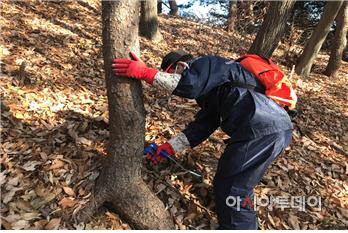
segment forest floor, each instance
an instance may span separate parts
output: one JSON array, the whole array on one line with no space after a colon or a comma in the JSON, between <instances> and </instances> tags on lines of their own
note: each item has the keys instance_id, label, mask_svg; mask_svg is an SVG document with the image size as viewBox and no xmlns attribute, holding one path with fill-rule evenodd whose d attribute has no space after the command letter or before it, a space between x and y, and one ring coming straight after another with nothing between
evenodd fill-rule
<instances>
[{"instance_id":1,"label":"forest floor","mask_svg":"<svg viewBox=\"0 0 348 233\"><path fill-rule=\"evenodd\" d=\"M89 224L75 223L72 217L89 199L101 160L106 154L106 145L108 141L108 116L106 91L104 79L101 32L101 6L98 0L70 2L61 1L57 2L3 1L0 5L1 40L0 44L1 64L1 171L0 175L1 193L1 229L127 229L131 228L117 214L106 208L101 208ZM299 98L298 110L302 113L296 118L292 144L274 162L255 190L256 196L281 196L290 202L294 196L305 197L305 210L294 208L265 207L258 205L257 212L261 229L348 229L348 136L347 123L348 63L344 62L336 78L329 78L321 74L325 68L329 57L327 53L320 53L308 79L293 76ZM217 223L213 207L211 186L218 159L223 150L222 139L226 137L221 131L216 131L213 136L196 148L177 155L177 160L186 166L204 174L204 178L199 180L179 170L173 165L159 171L144 169L144 179L170 210L178 229L214 229ZM158 67L163 56L172 49L183 49L195 55L212 54L234 59L246 52L251 44L253 36L228 33L222 30L179 18L160 16L160 31L164 39L156 44L141 37L141 59L150 66ZM143 84L146 115L146 140L161 143L181 131L193 118L198 109L194 102L159 92L147 84ZM275 52L273 58L288 74L302 46L290 46L284 41ZM311 197L321 197L321 206L312 202Z\"/></svg>"}]
</instances>

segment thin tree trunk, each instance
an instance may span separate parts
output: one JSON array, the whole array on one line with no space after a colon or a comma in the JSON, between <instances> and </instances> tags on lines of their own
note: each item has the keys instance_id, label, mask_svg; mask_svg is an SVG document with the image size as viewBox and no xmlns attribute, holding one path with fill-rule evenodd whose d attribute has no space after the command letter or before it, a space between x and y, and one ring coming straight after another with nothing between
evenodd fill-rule
<instances>
[{"instance_id":1,"label":"thin tree trunk","mask_svg":"<svg viewBox=\"0 0 348 233\"><path fill-rule=\"evenodd\" d=\"M157 3L157 13L158 15L162 13L162 0L158 0Z\"/></svg>"},{"instance_id":2,"label":"thin tree trunk","mask_svg":"<svg viewBox=\"0 0 348 233\"><path fill-rule=\"evenodd\" d=\"M237 1L235 0L230 0L229 5L229 11L227 25L226 30L230 32L233 32L235 29L235 24L237 16Z\"/></svg>"},{"instance_id":3,"label":"thin tree trunk","mask_svg":"<svg viewBox=\"0 0 348 233\"><path fill-rule=\"evenodd\" d=\"M343 52L342 59L344 61L348 62L348 42L347 45ZM348 33L347 36L348 38Z\"/></svg>"},{"instance_id":4,"label":"thin tree trunk","mask_svg":"<svg viewBox=\"0 0 348 233\"><path fill-rule=\"evenodd\" d=\"M90 201L78 216L78 220L85 221L87 217L92 216L95 210L106 201L111 202L114 208L121 217L134 228L139 229L172 229L174 226L169 214L165 209L163 204L150 190L141 178L141 171L144 143L144 108L142 96L142 90L140 82L132 79L113 76L111 68L111 60L118 58L127 58L129 48L136 52L139 51L138 29L139 9L139 1L135 0L119 0L117 1L102 1L102 8L103 38L103 49L107 91L109 107L109 119L110 139L108 149L108 155L104 161L103 168L96 182L94 192Z\"/></svg>"},{"instance_id":5,"label":"thin tree trunk","mask_svg":"<svg viewBox=\"0 0 348 233\"><path fill-rule=\"evenodd\" d=\"M277 47L280 40L285 31L286 23L291 13L291 11L294 5L295 1L291 0L286 0L282 1L274 1L270 2L270 7L266 15L262 25L255 39L248 52L248 53L253 54L258 54L263 56L269 58Z\"/></svg>"},{"instance_id":6,"label":"thin tree trunk","mask_svg":"<svg viewBox=\"0 0 348 233\"><path fill-rule=\"evenodd\" d=\"M176 1L174 0L169 0L170 10L170 15L178 15L179 13Z\"/></svg>"},{"instance_id":7,"label":"thin tree trunk","mask_svg":"<svg viewBox=\"0 0 348 233\"><path fill-rule=\"evenodd\" d=\"M344 2L336 18L336 28L334 41L333 43L329 61L325 71L324 73L325 75L335 77L339 68L340 67L343 55L343 52L347 44L347 39L346 37L348 29L348 3Z\"/></svg>"},{"instance_id":8,"label":"thin tree trunk","mask_svg":"<svg viewBox=\"0 0 348 233\"><path fill-rule=\"evenodd\" d=\"M295 71L299 75L304 77L308 77L310 73L313 63L320 49L328 34L333 21L342 5L343 1L328 1L324 7L324 11L313 33L305 47L297 63Z\"/></svg>"},{"instance_id":9,"label":"thin tree trunk","mask_svg":"<svg viewBox=\"0 0 348 233\"><path fill-rule=\"evenodd\" d=\"M140 35L152 40L160 40L161 38L160 34L158 31L157 7L157 0L143 0L145 1L141 1L141 14L139 26Z\"/></svg>"}]
</instances>

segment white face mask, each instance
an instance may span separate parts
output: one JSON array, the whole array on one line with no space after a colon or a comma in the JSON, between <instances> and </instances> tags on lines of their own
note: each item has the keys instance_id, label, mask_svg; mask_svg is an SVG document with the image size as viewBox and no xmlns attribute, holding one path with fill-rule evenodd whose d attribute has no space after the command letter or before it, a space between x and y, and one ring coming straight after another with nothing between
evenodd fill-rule
<instances>
[{"instance_id":1,"label":"white face mask","mask_svg":"<svg viewBox=\"0 0 348 233\"><path fill-rule=\"evenodd\" d=\"M189 65L185 62L179 61L176 66L175 69L174 74L176 74L178 70L179 67L179 74L181 74L185 69L189 68Z\"/></svg>"}]
</instances>

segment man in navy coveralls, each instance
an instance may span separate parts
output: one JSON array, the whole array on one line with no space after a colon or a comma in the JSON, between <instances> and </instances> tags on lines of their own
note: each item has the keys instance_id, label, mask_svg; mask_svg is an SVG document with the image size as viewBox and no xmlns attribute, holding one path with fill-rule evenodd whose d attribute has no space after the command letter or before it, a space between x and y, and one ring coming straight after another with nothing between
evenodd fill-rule
<instances>
[{"instance_id":1,"label":"man in navy coveralls","mask_svg":"<svg viewBox=\"0 0 348 233\"><path fill-rule=\"evenodd\" d=\"M163 150L172 155L189 147L193 148L205 140L219 127L230 137L225 150L220 159L214 181L214 195L219 223L219 229L257 229L257 221L254 207L243 202L250 199L253 204L253 190L271 163L291 142L292 132L293 127L290 118L285 110L263 94L265 88L255 77L238 63L216 56L204 56L193 59L192 55L180 50L176 50L166 55L163 59L161 67L164 72L149 68L131 52L132 60L114 60L112 66L115 75L128 77L143 80L159 88L164 89L173 94L182 97L196 100L201 109L197 114L194 121L189 124L183 131L166 143L160 146L157 153ZM240 209L236 204L232 206L229 202L231 197L240 198ZM255 88L245 88L251 86Z\"/></svg>"}]
</instances>

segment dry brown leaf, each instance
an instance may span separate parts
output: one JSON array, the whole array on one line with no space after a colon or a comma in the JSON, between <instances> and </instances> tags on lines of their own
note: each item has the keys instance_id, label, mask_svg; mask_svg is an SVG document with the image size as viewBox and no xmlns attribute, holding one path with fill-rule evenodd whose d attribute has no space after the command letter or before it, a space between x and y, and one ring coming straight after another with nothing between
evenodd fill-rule
<instances>
[{"instance_id":1,"label":"dry brown leaf","mask_svg":"<svg viewBox=\"0 0 348 233\"><path fill-rule=\"evenodd\" d=\"M73 128L71 128L68 130L68 134L73 138L76 140L77 140L78 136L77 132L75 132Z\"/></svg>"},{"instance_id":2,"label":"dry brown leaf","mask_svg":"<svg viewBox=\"0 0 348 233\"><path fill-rule=\"evenodd\" d=\"M298 218L294 215L290 214L289 219L288 217L288 222L289 222L291 227L296 230L300 230L300 227Z\"/></svg>"},{"instance_id":3,"label":"dry brown leaf","mask_svg":"<svg viewBox=\"0 0 348 233\"><path fill-rule=\"evenodd\" d=\"M90 146L94 143L92 141L83 137L78 137L76 140L77 143L79 143L89 146Z\"/></svg>"},{"instance_id":4,"label":"dry brown leaf","mask_svg":"<svg viewBox=\"0 0 348 233\"><path fill-rule=\"evenodd\" d=\"M55 159L53 162L53 163L50 167L49 169L51 170L52 169L57 169L62 167L66 164L61 160L59 159Z\"/></svg>"},{"instance_id":5,"label":"dry brown leaf","mask_svg":"<svg viewBox=\"0 0 348 233\"><path fill-rule=\"evenodd\" d=\"M33 208L32 207L28 201L25 201L21 199L19 199L16 203L17 207L22 210L26 212L28 212L32 211Z\"/></svg>"},{"instance_id":6,"label":"dry brown leaf","mask_svg":"<svg viewBox=\"0 0 348 233\"><path fill-rule=\"evenodd\" d=\"M276 227L276 225L273 219L273 218L269 212L267 213L268 219L273 226L274 227Z\"/></svg>"},{"instance_id":7,"label":"dry brown leaf","mask_svg":"<svg viewBox=\"0 0 348 233\"><path fill-rule=\"evenodd\" d=\"M11 230L12 228L12 224L3 219L1 219L1 223L2 227L6 230Z\"/></svg>"},{"instance_id":8,"label":"dry brown leaf","mask_svg":"<svg viewBox=\"0 0 348 233\"><path fill-rule=\"evenodd\" d=\"M0 173L0 185L4 184L6 181L6 175L7 171L6 170Z\"/></svg>"},{"instance_id":9,"label":"dry brown leaf","mask_svg":"<svg viewBox=\"0 0 348 233\"><path fill-rule=\"evenodd\" d=\"M75 200L73 200L69 198L63 198L58 204L62 206L63 209L70 207L72 207L78 202Z\"/></svg>"},{"instance_id":10,"label":"dry brown leaf","mask_svg":"<svg viewBox=\"0 0 348 233\"><path fill-rule=\"evenodd\" d=\"M41 213L34 212L32 213L24 213L22 216L23 219L28 221L34 219L39 218L40 214Z\"/></svg>"},{"instance_id":11,"label":"dry brown leaf","mask_svg":"<svg viewBox=\"0 0 348 233\"><path fill-rule=\"evenodd\" d=\"M46 230L57 230L59 227L61 220L60 218L54 218L50 220L45 227Z\"/></svg>"},{"instance_id":12,"label":"dry brown leaf","mask_svg":"<svg viewBox=\"0 0 348 233\"><path fill-rule=\"evenodd\" d=\"M27 163L22 166L22 168L26 171L33 171L35 170L37 165L41 164L41 162L35 161L28 161Z\"/></svg>"},{"instance_id":13,"label":"dry brown leaf","mask_svg":"<svg viewBox=\"0 0 348 233\"><path fill-rule=\"evenodd\" d=\"M18 220L20 221L13 222L12 225L12 229L15 230L27 229L29 226L29 222L25 220Z\"/></svg>"},{"instance_id":14,"label":"dry brown leaf","mask_svg":"<svg viewBox=\"0 0 348 233\"><path fill-rule=\"evenodd\" d=\"M44 199L41 198L35 199L32 201L31 200L31 204L34 209L38 209L39 208L47 203L48 203L54 199L55 199L55 197L61 193L62 189L60 188L59 188L54 191L50 192L45 196L44 195Z\"/></svg>"},{"instance_id":15,"label":"dry brown leaf","mask_svg":"<svg viewBox=\"0 0 348 233\"><path fill-rule=\"evenodd\" d=\"M75 193L73 189L67 186L66 186L64 187L63 188L64 192L69 195L71 196L75 196Z\"/></svg>"},{"instance_id":16,"label":"dry brown leaf","mask_svg":"<svg viewBox=\"0 0 348 233\"><path fill-rule=\"evenodd\" d=\"M19 178L17 175L16 177L10 178L9 179L7 183L9 185L13 186L17 186L19 182Z\"/></svg>"},{"instance_id":17,"label":"dry brown leaf","mask_svg":"<svg viewBox=\"0 0 348 233\"><path fill-rule=\"evenodd\" d=\"M35 192L39 197L45 197L49 191L49 190L42 185L38 185L37 187L36 185Z\"/></svg>"},{"instance_id":18,"label":"dry brown leaf","mask_svg":"<svg viewBox=\"0 0 348 233\"><path fill-rule=\"evenodd\" d=\"M11 201L16 192L22 189L23 188L16 188L12 187L10 191L6 193L2 196L3 200L3 203L6 204Z\"/></svg>"},{"instance_id":19,"label":"dry brown leaf","mask_svg":"<svg viewBox=\"0 0 348 233\"><path fill-rule=\"evenodd\" d=\"M338 208L343 216L347 219L348 219L348 209L346 208Z\"/></svg>"}]
</instances>

